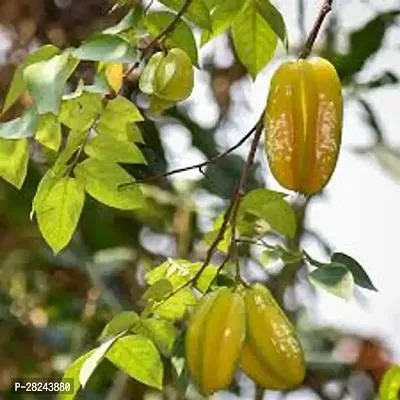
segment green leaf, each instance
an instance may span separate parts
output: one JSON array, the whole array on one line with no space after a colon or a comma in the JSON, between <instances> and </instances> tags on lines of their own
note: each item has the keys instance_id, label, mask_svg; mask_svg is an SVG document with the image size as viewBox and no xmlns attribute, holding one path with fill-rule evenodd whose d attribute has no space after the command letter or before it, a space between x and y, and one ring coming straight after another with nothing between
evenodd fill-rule
<instances>
[{"instance_id":1,"label":"green leaf","mask_svg":"<svg viewBox=\"0 0 400 400\"><path fill-rule=\"evenodd\" d=\"M196 41L191 28L182 20L175 26L173 31L167 35L166 45L170 48L177 47L182 49L187 53L191 60L193 65L198 65L198 58ZM145 24L148 31L152 37L156 37L161 32L176 18L176 15L168 12L155 12L147 15L146 17Z\"/></svg>"},{"instance_id":2,"label":"green leaf","mask_svg":"<svg viewBox=\"0 0 400 400\"><path fill-rule=\"evenodd\" d=\"M143 194L139 185L133 183L136 181L121 167L117 164L92 158L88 159L77 165L73 171L79 181L83 184L86 191L94 198L100 202L110 206L125 210L130 210L143 207L144 203ZM133 184L122 188L118 186L130 183Z\"/></svg>"},{"instance_id":3,"label":"green leaf","mask_svg":"<svg viewBox=\"0 0 400 400\"><path fill-rule=\"evenodd\" d=\"M177 321L182 320L185 316L187 308L196 304L197 300L189 287L186 287L181 290L177 291L174 295L169 298L162 303L155 303L151 308L155 314L162 318L172 321Z\"/></svg>"},{"instance_id":4,"label":"green leaf","mask_svg":"<svg viewBox=\"0 0 400 400\"><path fill-rule=\"evenodd\" d=\"M70 59L70 53L63 53L63 54L55 56L49 60L33 64L26 68L23 73L23 76L30 93L34 100L39 114L44 114L49 113L58 114L60 109L63 94L66 82L71 74L78 64L78 60Z\"/></svg>"},{"instance_id":5,"label":"green leaf","mask_svg":"<svg viewBox=\"0 0 400 400\"><path fill-rule=\"evenodd\" d=\"M38 123L38 115L34 107L31 107L24 111L21 117L15 119L4 123L0 123L0 138L11 139L16 139L32 137L35 133Z\"/></svg>"},{"instance_id":6,"label":"green leaf","mask_svg":"<svg viewBox=\"0 0 400 400\"><path fill-rule=\"evenodd\" d=\"M83 389L84 388L95 370L104 358L106 353L110 348L119 338L119 336L117 336L109 339L100 345L100 346L93 350L92 354L85 360L79 372L79 381Z\"/></svg>"},{"instance_id":7,"label":"green leaf","mask_svg":"<svg viewBox=\"0 0 400 400\"><path fill-rule=\"evenodd\" d=\"M96 131L101 135L109 135L117 140L133 142L138 143L145 143L141 132L137 125L131 122L124 122L122 123L114 118L110 118L106 119L102 117L96 126Z\"/></svg>"},{"instance_id":8,"label":"green leaf","mask_svg":"<svg viewBox=\"0 0 400 400\"><path fill-rule=\"evenodd\" d=\"M400 391L400 365L392 365L386 372L380 384L379 391L379 400L398 400Z\"/></svg>"},{"instance_id":9,"label":"green leaf","mask_svg":"<svg viewBox=\"0 0 400 400\"><path fill-rule=\"evenodd\" d=\"M147 163L141 151L135 144L119 140L115 140L112 136L108 135L100 134L88 141L84 148L86 154L100 160L111 162L115 162L139 164L147 164Z\"/></svg>"},{"instance_id":10,"label":"green leaf","mask_svg":"<svg viewBox=\"0 0 400 400\"><path fill-rule=\"evenodd\" d=\"M67 369L64 374L62 382L66 383L71 381L68 380L73 380L73 389L74 389L73 393L66 393L60 392L57 396L57 400L73 400L78 392L80 388L79 374L82 366L88 358L92 356L94 350L92 350L87 353L81 356L72 363Z\"/></svg>"},{"instance_id":11,"label":"green leaf","mask_svg":"<svg viewBox=\"0 0 400 400\"><path fill-rule=\"evenodd\" d=\"M214 222L213 226L213 230L209 232L204 235L204 240L207 244L211 245L214 241L218 235L224 219L224 214L218 216ZM223 237L218 244L217 249L222 252L228 253L232 238L232 228L228 226L225 231Z\"/></svg>"},{"instance_id":12,"label":"green leaf","mask_svg":"<svg viewBox=\"0 0 400 400\"><path fill-rule=\"evenodd\" d=\"M243 7L245 0L232 0L228 1L218 2L213 9L211 16L212 26L212 31L203 30L201 38L201 45L204 45L222 33L231 26L234 19Z\"/></svg>"},{"instance_id":13,"label":"green leaf","mask_svg":"<svg viewBox=\"0 0 400 400\"><path fill-rule=\"evenodd\" d=\"M9 140L0 138L0 176L15 187L19 189L21 188L26 176L29 158L29 152L28 141L27 139Z\"/></svg>"},{"instance_id":14,"label":"green leaf","mask_svg":"<svg viewBox=\"0 0 400 400\"><path fill-rule=\"evenodd\" d=\"M40 204L39 209L36 209L38 223L40 230L44 237L55 253L57 253L65 247L69 242L77 226L81 214L85 199L84 191L82 186L78 181L73 178L67 177L63 177L56 182L51 188Z\"/></svg>"},{"instance_id":15,"label":"green leaf","mask_svg":"<svg viewBox=\"0 0 400 400\"><path fill-rule=\"evenodd\" d=\"M211 23L210 18L209 11L207 7L202 0L193 0L190 4L187 11L184 15L187 19L191 21L200 27L207 30L211 30ZM185 0L160 0L160 4L161 3L175 11L181 10Z\"/></svg>"},{"instance_id":16,"label":"green leaf","mask_svg":"<svg viewBox=\"0 0 400 400\"><path fill-rule=\"evenodd\" d=\"M139 335L130 335L121 338L116 341L106 354L106 358L110 360L114 365L135 379L147 385L158 389L162 389L163 371L163 366L157 349L151 340Z\"/></svg>"},{"instance_id":17,"label":"green leaf","mask_svg":"<svg viewBox=\"0 0 400 400\"><path fill-rule=\"evenodd\" d=\"M249 213L267 221L271 228L288 237L293 238L296 232L296 217L293 209L283 198L284 194L266 189L257 189L250 192L244 197L239 210L239 215L245 213Z\"/></svg>"},{"instance_id":18,"label":"green leaf","mask_svg":"<svg viewBox=\"0 0 400 400\"><path fill-rule=\"evenodd\" d=\"M113 61L118 62L135 62L137 59L137 52L131 48L129 42L122 37L117 35L103 34L96 34L83 43L82 45L73 52L73 56L79 59L84 60L99 61L108 62Z\"/></svg>"},{"instance_id":19,"label":"green leaf","mask_svg":"<svg viewBox=\"0 0 400 400\"><path fill-rule=\"evenodd\" d=\"M278 249L266 249L261 252L260 257L260 261L263 267L266 268L270 267L272 263L280 259L282 255L282 251Z\"/></svg>"},{"instance_id":20,"label":"green leaf","mask_svg":"<svg viewBox=\"0 0 400 400\"><path fill-rule=\"evenodd\" d=\"M186 260L177 260L169 259L146 274L145 278L151 286L161 279L168 279L172 285L174 291L175 290L181 287L189 281L193 279L203 266L202 262L192 263ZM214 279L217 271L217 268L211 265L207 265L197 280L197 288L202 291L205 291Z\"/></svg>"},{"instance_id":21,"label":"green leaf","mask_svg":"<svg viewBox=\"0 0 400 400\"><path fill-rule=\"evenodd\" d=\"M32 203L31 220L33 217L33 213L39 210L41 205L48 195L53 187L64 175L67 171L67 165L58 164L49 169L42 178L39 184L35 195Z\"/></svg>"},{"instance_id":22,"label":"green leaf","mask_svg":"<svg viewBox=\"0 0 400 400\"><path fill-rule=\"evenodd\" d=\"M177 337L178 337L178 329L171 322L162 319L151 318L141 319L139 324L135 325L134 332L142 335L147 337L155 343L161 353L166 357L170 357Z\"/></svg>"},{"instance_id":23,"label":"green leaf","mask_svg":"<svg viewBox=\"0 0 400 400\"><path fill-rule=\"evenodd\" d=\"M285 23L281 13L276 8L269 0L257 0L257 8L259 13L265 20L269 25L277 36L280 39L286 50L288 50L289 43L288 42L288 35Z\"/></svg>"},{"instance_id":24,"label":"green leaf","mask_svg":"<svg viewBox=\"0 0 400 400\"><path fill-rule=\"evenodd\" d=\"M132 329L135 324L139 322L139 317L136 312L130 311L124 311L113 318L105 327L99 337L99 340L102 340L106 338L111 336L115 336L127 330Z\"/></svg>"},{"instance_id":25,"label":"green leaf","mask_svg":"<svg viewBox=\"0 0 400 400\"><path fill-rule=\"evenodd\" d=\"M137 122L145 120L142 115L136 106L130 101L124 97L118 95L116 98L108 102L103 114L102 118L106 119L119 118L120 123L131 122Z\"/></svg>"},{"instance_id":26,"label":"green leaf","mask_svg":"<svg viewBox=\"0 0 400 400\"><path fill-rule=\"evenodd\" d=\"M48 113L40 116L38 127L35 136L35 138L38 142L52 150L57 151L61 144L62 137L61 126L54 114Z\"/></svg>"},{"instance_id":27,"label":"green leaf","mask_svg":"<svg viewBox=\"0 0 400 400\"><path fill-rule=\"evenodd\" d=\"M329 292L339 297L347 299L352 295L354 288L354 280L352 275L347 268L343 265L334 263L336 264L330 264L329 266L316 269L309 274L310 281L315 285L323 288Z\"/></svg>"},{"instance_id":28,"label":"green leaf","mask_svg":"<svg viewBox=\"0 0 400 400\"><path fill-rule=\"evenodd\" d=\"M357 285L370 290L377 291L377 288L373 284L367 273L359 263L351 257L345 254L341 253L334 253L331 258L332 262L339 263L343 265L353 274L354 280Z\"/></svg>"},{"instance_id":29,"label":"green leaf","mask_svg":"<svg viewBox=\"0 0 400 400\"><path fill-rule=\"evenodd\" d=\"M61 110L58 119L61 123L73 130L82 131L87 131L94 122L95 118L102 112L102 104L101 95L94 93L89 93L85 92L77 98L63 101L61 106Z\"/></svg>"},{"instance_id":30,"label":"green leaf","mask_svg":"<svg viewBox=\"0 0 400 400\"><path fill-rule=\"evenodd\" d=\"M258 12L256 0L248 0L245 6L232 23L232 35L235 48L240 60L246 67L253 78L266 66L273 56L277 45L277 36L266 21Z\"/></svg>"},{"instance_id":31,"label":"green leaf","mask_svg":"<svg viewBox=\"0 0 400 400\"><path fill-rule=\"evenodd\" d=\"M13 106L20 97L27 89L25 82L23 78L23 73L26 67L30 65L53 57L59 52L58 48L52 45L46 45L41 47L27 56L21 65L19 66L14 74L6 99L3 108L2 113L5 113L9 108Z\"/></svg>"},{"instance_id":32,"label":"green leaf","mask_svg":"<svg viewBox=\"0 0 400 400\"><path fill-rule=\"evenodd\" d=\"M108 28L103 31L104 34L115 35L122 32L126 30L128 30L136 26L139 22L143 14L143 10L142 7L134 7L136 8L130 10L126 16L116 25Z\"/></svg>"},{"instance_id":33,"label":"green leaf","mask_svg":"<svg viewBox=\"0 0 400 400\"><path fill-rule=\"evenodd\" d=\"M143 296L145 299L150 300L159 301L158 302L162 300L169 294L173 291L173 287L169 280L167 279L162 279L158 280L147 289Z\"/></svg>"}]
</instances>

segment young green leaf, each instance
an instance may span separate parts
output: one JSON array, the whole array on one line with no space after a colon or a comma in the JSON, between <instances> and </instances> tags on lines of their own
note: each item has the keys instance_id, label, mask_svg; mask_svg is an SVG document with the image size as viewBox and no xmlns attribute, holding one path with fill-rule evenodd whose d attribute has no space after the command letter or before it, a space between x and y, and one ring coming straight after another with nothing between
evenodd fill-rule
<instances>
[{"instance_id":1,"label":"young green leaf","mask_svg":"<svg viewBox=\"0 0 400 400\"><path fill-rule=\"evenodd\" d=\"M88 141L84 148L86 154L94 158L110 162L115 162L139 164L147 164L147 163L141 151L135 144L124 141L116 140L113 137L109 135L100 134Z\"/></svg>"},{"instance_id":2,"label":"young green leaf","mask_svg":"<svg viewBox=\"0 0 400 400\"><path fill-rule=\"evenodd\" d=\"M97 93L91 93L83 92L81 96L69 100L65 100L62 102L61 109L58 119L61 123L73 130L80 131L87 131L91 126L96 118L102 111L101 96Z\"/></svg>"},{"instance_id":3,"label":"young green leaf","mask_svg":"<svg viewBox=\"0 0 400 400\"><path fill-rule=\"evenodd\" d=\"M283 199L285 195L284 194L266 189L257 189L250 192L244 197L239 210L239 214L248 213L256 216L267 221L271 228L282 234L291 238L294 237L296 230L296 217L293 208Z\"/></svg>"},{"instance_id":4,"label":"young green leaf","mask_svg":"<svg viewBox=\"0 0 400 400\"><path fill-rule=\"evenodd\" d=\"M38 123L38 115L36 110L33 106L24 111L21 117L15 119L4 123L0 123L0 138L11 139L27 138L34 136Z\"/></svg>"},{"instance_id":5,"label":"young green leaf","mask_svg":"<svg viewBox=\"0 0 400 400\"><path fill-rule=\"evenodd\" d=\"M332 264L326 267L319 268L311 272L309 275L310 282L316 286L320 286L329 292L339 297L347 299L352 295L354 288L354 281L353 276L345 266L340 264Z\"/></svg>"},{"instance_id":6,"label":"young green leaf","mask_svg":"<svg viewBox=\"0 0 400 400\"><path fill-rule=\"evenodd\" d=\"M93 158L89 158L78 165L74 168L74 173L78 180L83 184L86 191L94 198L100 202L110 206L125 210L130 210L143 207L144 203L143 194L138 184L134 184L135 180L121 167L117 164L111 162L98 160ZM121 188L118 186L132 182L132 185Z\"/></svg>"},{"instance_id":7,"label":"young green leaf","mask_svg":"<svg viewBox=\"0 0 400 400\"><path fill-rule=\"evenodd\" d=\"M29 158L28 140L26 139L9 140L0 138L0 176L15 187L19 189L21 188L26 176Z\"/></svg>"},{"instance_id":8,"label":"young green leaf","mask_svg":"<svg viewBox=\"0 0 400 400\"><path fill-rule=\"evenodd\" d=\"M112 319L105 327L99 337L99 340L103 340L109 337L117 335L125 331L133 328L135 324L139 323L139 318L138 314L132 311L124 311L119 314Z\"/></svg>"},{"instance_id":9,"label":"young green leaf","mask_svg":"<svg viewBox=\"0 0 400 400\"><path fill-rule=\"evenodd\" d=\"M194 23L200 27L207 30L211 30L211 23L210 19L209 10L202 0L192 0L184 16L186 18ZM160 0L161 3L175 11L181 10L185 0Z\"/></svg>"},{"instance_id":10,"label":"young green leaf","mask_svg":"<svg viewBox=\"0 0 400 400\"><path fill-rule=\"evenodd\" d=\"M79 379L80 385L84 388L95 370L104 358L106 353L110 348L119 338L119 335L114 337L110 338L95 349L92 353L84 362L80 369L79 374Z\"/></svg>"},{"instance_id":11,"label":"young green leaf","mask_svg":"<svg viewBox=\"0 0 400 400\"><path fill-rule=\"evenodd\" d=\"M79 379L79 374L82 367L86 360L90 358L93 354L95 350L92 350L87 353L81 356L77 359L71 364L69 366L65 372L62 381L64 383L69 383L71 379L73 381L73 385L70 385L74 388L72 393L60 392L57 396L57 400L73 400L76 396L81 387Z\"/></svg>"},{"instance_id":12,"label":"young green leaf","mask_svg":"<svg viewBox=\"0 0 400 400\"><path fill-rule=\"evenodd\" d=\"M245 0L230 0L232 1L217 2L213 8L211 16L212 26L212 30L203 30L201 38L201 47L222 33L231 26L234 19L243 7Z\"/></svg>"},{"instance_id":13,"label":"young green leaf","mask_svg":"<svg viewBox=\"0 0 400 400\"><path fill-rule=\"evenodd\" d=\"M66 52L60 55L55 56L47 61L43 61L31 65L24 70L23 76L30 93L34 100L38 113L43 114L49 113L58 114L60 109L63 94L66 82L78 63L78 61L70 58L70 54Z\"/></svg>"},{"instance_id":14,"label":"young green leaf","mask_svg":"<svg viewBox=\"0 0 400 400\"><path fill-rule=\"evenodd\" d=\"M125 122L137 122L145 120L142 115L136 106L130 101L124 97L118 96L115 98L108 102L103 114L103 119L111 119L115 118L119 119L120 123Z\"/></svg>"},{"instance_id":15,"label":"young green leaf","mask_svg":"<svg viewBox=\"0 0 400 400\"><path fill-rule=\"evenodd\" d=\"M161 301L168 295L173 291L173 287L169 280L167 279L162 279L158 280L147 289L143 296L144 299L149 300L157 301L157 302Z\"/></svg>"},{"instance_id":16,"label":"young green leaf","mask_svg":"<svg viewBox=\"0 0 400 400\"><path fill-rule=\"evenodd\" d=\"M13 106L20 97L27 89L25 82L23 78L23 72L29 65L52 58L54 56L59 52L58 48L52 45L46 45L41 47L27 56L23 62L19 66L14 74L6 99L3 108L2 113L5 113L9 108Z\"/></svg>"},{"instance_id":17,"label":"young green leaf","mask_svg":"<svg viewBox=\"0 0 400 400\"><path fill-rule=\"evenodd\" d=\"M346 267L352 274L354 278L355 283L359 286L370 290L377 291L376 287L373 284L371 280L366 272L362 266L355 260L351 257L345 254L341 253L334 253L331 258L332 262L340 263Z\"/></svg>"},{"instance_id":18,"label":"young green leaf","mask_svg":"<svg viewBox=\"0 0 400 400\"><path fill-rule=\"evenodd\" d=\"M61 126L57 119L55 115L51 113L47 113L40 116L38 127L35 136L35 138L38 142L52 150L57 151L61 144L62 137Z\"/></svg>"},{"instance_id":19,"label":"young green leaf","mask_svg":"<svg viewBox=\"0 0 400 400\"><path fill-rule=\"evenodd\" d=\"M268 0L257 0L257 7L260 14L270 26L277 36L280 39L286 50L288 50L289 43L288 42L288 36L286 26L282 15L276 7Z\"/></svg>"},{"instance_id":20,"label":"young green leaf","mask_svg":"<svg viewBox=\"0 0 400 400\"><path fill-rule=\"evenodd\" d=\"M82 45L73 52L73 56L79 59L84 60L110 62L135 62L137 59L137 52L131 48L130 43L122 37L117 35L103 34L96 34L83 43Z\"/></svg>"},{"instance_id":21,"label":"young green leaf","mask_svg":"<svg viewBox=\"0 0 400 400\"><path fill-rule=\"evenodd\" d=\"M191 60L193 65L198 65L197 45L191 28L182 20L174 27L174 29L167 37L166 44L168 48L178 47L182 49L187 53ZM168 12L155 12L147 15L145 20L145 24L150 34L155 37L167 27L176 17L176 15Z\"/></svg>"},{"instance_id":22,"label":"young green leaf","mask_svg":"<svg viewBox=\"0 0 400 400\"><path fill-rule=\"evenodd\" d=\"M131 122L122 122L116 118L101 118L96 126L96 131L101 135L109 135L117 140L126 141L137 143L144 143L144 140L142 134L137 125Z\"/></svg>"},{"instance_id":23,"label":"young green leaf","mask_svg":"<svg viewBox=\"0 0 400 400\"><path fill-rule=\"evenodd\" d=\"M110 361L117 367L135 379L151 387L161 389L163 376L163 365L156 347L151 340L139 335L130 335L118 339L106 353L106 358Z\"/></svg>"},{"instance_id":24,"label":"young green leaf","mask_svg":"<svg viewBox=\"0 0 400 400\"><path fill-rule=\"evenodd\" d=\"M39 184L35 195L32 203L31 218L32 219L35 212L39 210L41 205L48 195L53 187L64 175L67 171L67 166L64 164L55 164L52 168L48 170L42 178Z\"/></svg>"},{"instance_id":25,"label":"young green leaf","mask_svg":"<svg viewBox=\"0 0 400 400\"><path fill-rule=\"evenodd\" d=\"M67 177L63 177L56 182L51 188L40 204L40 208L36 210L39 228L45 239L56 254L65 247L69 242L76 228L83 208L85 197L83 186L79 182L73 178Z\"/></svg>"},{"instance_id":26,"label":"young green leaf","mask_svg":"<svg viewBox=\"0 0 400 400\"><path fill-rule=\"evenodd\" d=\"M183 319L186 313L188 307L196 304L197 300L192 291L189 287L186 287L181 290L177 291L174 295L169 298L162 303L155 303L150 309L157 315L162 318L172 321L178 321Z\"/></svg>"},{"instance_id":27,"label":"young green leaf","mask_svg":"<svg viewBox=\"0 0 400 400\"><path fill-rule=\"evenodd\" d=\"M148 338L154 342L162 354L167 357L170 357L177 337L178 337L178 331L176 327L171 322L162 319L150 318L141 318L139 324L137 324L133 330L134 332L142 335Z\"/></svg>"},{"instance_id":28,"label":"young green leaf","mask_svg":"<svg viewBox=\"0 0 400 400\"><path fill-rule=\"evenodd\" d=\"M253 78L266 66L273 56L277 45L277 37L275 33L258 11L256 0L247 0L246 4L241 12L237 16L233 22L232 27L232 34L234 45L240 60L246 67Z\"/></svg>"}]
</instances>

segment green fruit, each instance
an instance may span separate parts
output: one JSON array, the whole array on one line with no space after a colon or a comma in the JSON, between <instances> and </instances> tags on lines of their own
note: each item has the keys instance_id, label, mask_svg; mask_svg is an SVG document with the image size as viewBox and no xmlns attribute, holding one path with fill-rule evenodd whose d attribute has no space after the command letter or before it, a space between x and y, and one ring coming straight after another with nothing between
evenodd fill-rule
<instances>
[{"instance_id":1,"label":"green fruit","mask_svg":"<svg viewBox=\"0 0 400 400\"><path fill-rule=\"evenodd\" d=\"M159 64L156 73L156 84L157 90L155 94L159 97L167 100L180 101L189 97L192 91L194 83L194 77L193 68L189 56L182 50L178 48L172 48Z\"/></svg>"},{"instance_id":2,"label":"green fruit","mask_svg":"<svg viewBox=\"0 0 400 400\"><path fill-rule=\"evenodd\" d=\"M159 52L155 54L151 57L143 71L139 80L139 87L142 92L151 96L151 110L158 112L170 107L177 102L185 99L190 96L194 83L194 73L190 58L184 51L178 48L173 48L166 54Z\"/></svg>"}]
</instances>

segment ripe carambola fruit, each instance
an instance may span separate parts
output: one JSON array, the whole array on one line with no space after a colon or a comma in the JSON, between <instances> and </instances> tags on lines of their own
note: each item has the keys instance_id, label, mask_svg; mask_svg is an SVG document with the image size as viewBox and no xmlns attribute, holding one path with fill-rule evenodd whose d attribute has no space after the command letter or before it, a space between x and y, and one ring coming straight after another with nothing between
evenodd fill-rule
<instances>
[{"instance_id":1,"label":"ripe carambola fruit","mask_svg":"<svg viewBox=\"0 0 400 400\"><path fill-rule=\"evenodd\" d=\"M201 394L207 396L219 390L227 387L232 381L238 362L245 334L245 325L244 302L242 296L227 288L221 288L204 296L195 309L189 321L185 341L185 353L187 365L192 378L197 385Z\"/></svg>"},{"instance_id":2,"label":"ripe carambola fruit","mask_svg":"<svg viewBox=\"0 0 400 400\"><path fill-rule=\"evenodd\" d=\"M251 288L245 290L244 297L246 312L246 338L243 346L240 360L243 371L263 388L274 390L285 390L295 387L303 381L306 369L303 350L292 325L273 297L269 290L263 286L256 284Z\"/></svg>"},{"instance_id":3,"label":"ripe carambola fruit","mask_svg":"<svg viewBox=\"0 0 400 400\"><path fill-rule=\"evenodd\" d=\"M151 57L141 75L139 82L139 86L142 92L150 95L151 99L163 104L171 106L176 102L183 100L190 96L194 83L194 74L192 64L190 59L186 52L178 48L173 48L166 53L158 52Z\"/></svg>"},{"instance_id":4,"label":"ripe carambola fruit","mask_svg":"<svg viewBox=\"0 0 400 400\"><path fill-rule=\"evenodd\" d=\"M264 120L266 131L266 138L265 142L267 158L273 175L278 182L285 188L309 195L319 192L325 187L332 175L336 165L341 142L342 120L343 111L341 86L339 78L333 65L328 61L319 57L314 57L309 59L285 63L279 67L272 78Z\"/></svg>"}]
</instances>

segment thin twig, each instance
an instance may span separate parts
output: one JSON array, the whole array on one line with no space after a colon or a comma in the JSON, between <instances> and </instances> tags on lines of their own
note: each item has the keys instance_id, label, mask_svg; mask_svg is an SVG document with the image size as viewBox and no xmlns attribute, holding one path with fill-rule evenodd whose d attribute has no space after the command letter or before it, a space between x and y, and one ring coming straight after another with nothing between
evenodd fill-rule
<instances>
[{"instance_id":1,"label":"thin twig","mask_svg":"<svg viewBox=\"0 0 400 400\"><path fill-rule=\"evenodd\" d=\"M130 182L123 184L119 185L119 189L135 184L142 183L146 183L154 181L174 175L180 173L189 171L195 169L199 169L202 174L202 168L208 165L216 162L227 155L231 153L242 145L249 137L253 135L257 128L257 125L256 125L244 136L234 145L225 151L213 157L206 161L170 171L166 173L154 175L134 182Z\"/></svg>"},{"instance_id":2,"label":"thin twig","mask_svg":"<svg viewBox=\"0 0 400 400\"><path fill-rule=\"evenodd\" d=\"M333 0L324 0L324 3L320 11L312 29L300 54L298 58L304 59L308 57L311 52L320 30L323 22L331 10L332 8Z\"/></svg>"}]
</instances>

